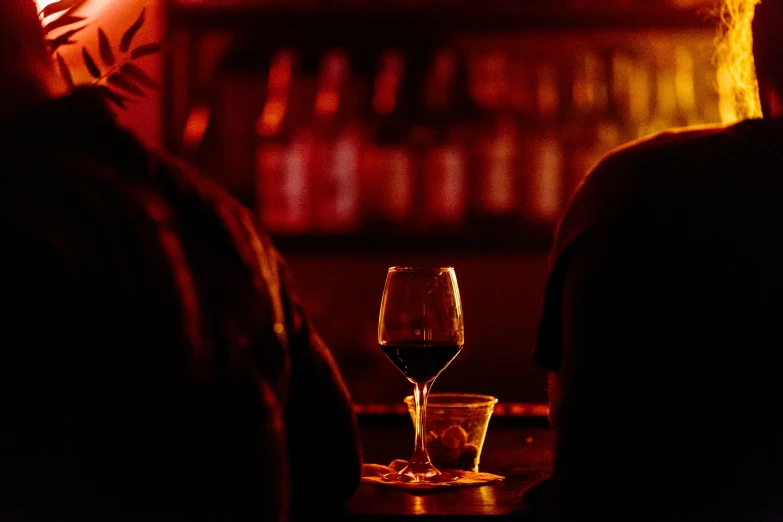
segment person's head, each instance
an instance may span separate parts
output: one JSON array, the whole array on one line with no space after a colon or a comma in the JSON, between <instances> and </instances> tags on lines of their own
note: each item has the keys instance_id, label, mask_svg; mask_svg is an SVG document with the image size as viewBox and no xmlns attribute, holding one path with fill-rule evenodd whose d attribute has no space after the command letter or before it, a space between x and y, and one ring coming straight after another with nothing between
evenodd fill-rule
<instances>
[{"instance_id":1,"label":"person's head","mask_svg":"<svg viewBox=\"0 0 783 522\"><path fill-rule=\"evenodd\" d=\"M761 0L755 7L755 13L752 21L753 49L755 65L755 72L757 77L761 108L764 116L783 116L783 39L781 35L783 31L783 0Z\"/></svg>"},{"instance_id":2,"label":"person's head","mask_svg":"<svg viewBox=\"0 0 783 522\"><path fill-rule=\"evenodd\" d=\"M44 38L41 22L38 17L35 0L0 0L0 65L3 71L3 76L0 80L0 114L6 113L17 107L23 107L39 100L62 94L68 89L56 70Z\"/></svg>"},{"instance_id":3,"label":"person's head","mask_svg":"<svg viewBox=\"0 0 783 522\"><path fill-rule=\"evenodd\" d=\"M3 59L22 54L39 60L46 56L46 50L41 23L37 15L36 4L34 0L4 0L0 5L0 55Z\"/></svg>"}]
</instances>

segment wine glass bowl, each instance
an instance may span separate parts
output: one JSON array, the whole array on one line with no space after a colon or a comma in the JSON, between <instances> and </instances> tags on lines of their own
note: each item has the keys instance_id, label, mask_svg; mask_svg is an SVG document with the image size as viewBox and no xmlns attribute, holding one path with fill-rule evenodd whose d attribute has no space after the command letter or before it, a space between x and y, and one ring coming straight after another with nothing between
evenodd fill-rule
<instances>
[{"instance_id":1,"label":"wine glass bowl","mask_svg":"<svg viewBox=\"0 0 783 522\"><path fill-rule=\"evenodd\" d=\"M427 451L425 438L427 396L432 383L460 352L464 343L464 330L462 308L455 272L452 267L392 267L388 269L381 305L378 330L379 347L389 359L414 386L414 417L415 439L413 455L404 469L383 478L390 481L431 483L458 479L457 474L440 470L433 465Z\"/></svg>"}]
</instances>

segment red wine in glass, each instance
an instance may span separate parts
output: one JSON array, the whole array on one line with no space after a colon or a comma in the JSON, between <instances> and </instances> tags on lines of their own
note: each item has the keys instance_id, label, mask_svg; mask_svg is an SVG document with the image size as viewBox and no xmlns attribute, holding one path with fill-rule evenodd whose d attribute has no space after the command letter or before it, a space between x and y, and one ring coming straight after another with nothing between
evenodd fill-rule
<instances>
[{"instance_id":1,"label":"red wine in glass","mask_svg":"<svg viewBox=\"0 0 783 522\"><path fill-rule=\"evenodd\" d=\"M440 373L461 351L462 346L454 343L420 342L411 341L381 345L380 348L402 373L407 378L413 382L427 383L434 380Z\"/></svg>"}]
</instances>

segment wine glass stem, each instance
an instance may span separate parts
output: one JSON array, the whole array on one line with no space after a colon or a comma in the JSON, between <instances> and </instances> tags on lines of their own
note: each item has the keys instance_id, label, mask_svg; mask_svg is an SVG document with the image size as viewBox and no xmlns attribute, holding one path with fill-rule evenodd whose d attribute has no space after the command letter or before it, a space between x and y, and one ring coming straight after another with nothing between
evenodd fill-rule
<instances>
[{"instance_id":1,"label":"wine glass stem","mask_svg":"<svg viewBox=\"0 0 783 522\"><path fill-rule=\"evenodd\" d=\"M414 382L415 418L415 442L413 455L409 464L418 465L429 465L430 461L426 446L426 435L425 431L426 421L426 406L430 383L419 384Z\"/></svg>"}]
</instances>

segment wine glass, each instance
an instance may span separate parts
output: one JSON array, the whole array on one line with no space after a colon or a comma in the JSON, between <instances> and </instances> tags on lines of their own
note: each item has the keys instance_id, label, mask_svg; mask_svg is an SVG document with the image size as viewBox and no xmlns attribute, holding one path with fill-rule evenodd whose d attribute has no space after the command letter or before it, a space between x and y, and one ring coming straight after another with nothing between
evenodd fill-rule
<instances>
[{"instance_id":1,"label":"wine glass","mask_svg":"<svg viewBox=\"0 0 783 522\"><path fill-rule=\"evenodd\" d=\"M388 481L423 483L436 483L459 479L457 474L437 469L430 460L426 445L426 408L428 392L437 376L461 351L464 341L463 315L455 271L450 267L390 267L388 271L380 310L378 334L380 348L410 382L414 384L415 416L415 441L413 454L406 467L396 473L390 473L383 477Z\"/></svg>"}]
</instances>

